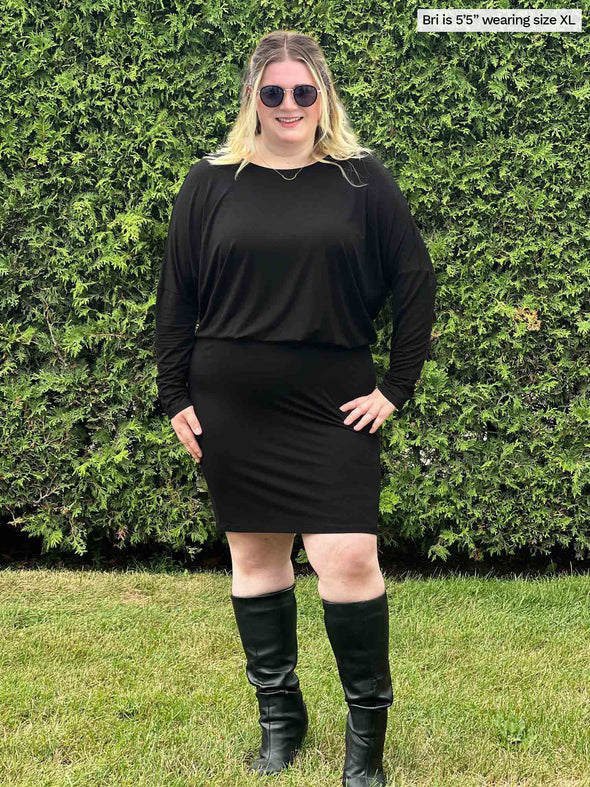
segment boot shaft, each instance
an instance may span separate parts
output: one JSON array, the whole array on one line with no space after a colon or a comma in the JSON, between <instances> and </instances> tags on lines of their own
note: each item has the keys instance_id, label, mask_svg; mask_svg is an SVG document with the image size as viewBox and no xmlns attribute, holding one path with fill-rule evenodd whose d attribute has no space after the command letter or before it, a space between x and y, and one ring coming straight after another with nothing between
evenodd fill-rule
<instances>
[{"instance_id":1,"label":"boot shaft","mask_svg":"<svg viewBox=\"0 0 590 787\"><path fill-rule=\"evenodd\" d=\"M393 696L389 660L389 614L386 591L378 597L364 601L352 602L332 602L322 599L323 603L325 627L334 653L346 701L349 707L346 723L346 752L342 780L343 787L367 787L371 785L386 785L386 779L383 769L383 752L386 733L388 709L393 701Z\"/></svg>"},{"instance_id":2,"label":"boot shaft","mask_svg":"<svg viewBox=\"0 0 590 787\"><path fill-rule=\"evenodd\" d=\"M334 654L347 703L370 708L379 708L391 706L393 699L389 658L389 611L386 592L376 598L357 602L332 602L322 599L326 631Z\"/></svg>"},{"instance_id":3,"label":"boot shaft","mask_svg":"<svg viewBox=\"0 0 590 787\"><path fill-rule=\"evenodd\" d=\"M308 725L308 717L295 670L298 656L297 637L297 609L294 585L275 592L253 596L231 596L238 629L247 661L246 672L248 680L256 689L260 715L259 720L262 731L262 741L258 757L249 768L260 773L278 773L291 764L304 739Z\"/></svg>"},{"instance_id":4,"label":"boot shaft","mask_svg":"<svg viewBox=\"0 0 590 787\"><path fill-rule=\"evenodd\" d=\"M298 660L297 625L297 606L295 592L295 582L287 588L274 592L252 596L231 596L236 621L243 648L247 658L246 673L248 681L260 691L269 692L280 690L296 690L299 686L299 680L294 671Z\"/></svg>"}]
</instances>

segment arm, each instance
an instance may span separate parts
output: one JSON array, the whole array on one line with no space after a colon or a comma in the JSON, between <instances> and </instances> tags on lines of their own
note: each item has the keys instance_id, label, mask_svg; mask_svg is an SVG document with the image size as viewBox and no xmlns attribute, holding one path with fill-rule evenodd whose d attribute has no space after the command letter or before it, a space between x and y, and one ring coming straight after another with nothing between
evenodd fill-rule
<instances>
[{"instance_id":1,"label":"arm","mask_svg":"<svg viewBox=\"0 0 590 787\"><path fill-rule=\"evenodd\" d=\"M169 226L167 242L157 290L155 346L158 373L156 379L160 400L167 415L172 418L180 411L192 405L188 392L187 380L198 317L198 272L201 218L198 197L198 184L193 166L182 185L174 203Z\"/></svg>"},{"instance_id":2,"label":"arm","mask_svg":"<svg viewBox=\"0 0 590 787\"><path fill-rule=\"evenodd\" d=\"M431 333L433 323L436 282L434 272L418 270L400 273L395 282L392 295L393 331L391 339L389 368L382 381L377 387L390 402L399 410L407 400L413 396L415 385L420 375L429 350Z\"/></svg>"},{"instance_id":3,"label":"arm","mask_svg":"<svg viewBox=\"0 0 590 787\"><path fill-rule=\"evenodd\" d=\"M412 216L407 202L394 179L384 165L380 164L381 174L375 194L378 201L376 211L381 262L384 277L391 295L393 326L391 339L389 368L377 388L399 410L412 397L416 383L419 378L430 347L430 340L434 317L434 307L436 288L436 279L429 253Z\"/></svg>"}]
</instances>

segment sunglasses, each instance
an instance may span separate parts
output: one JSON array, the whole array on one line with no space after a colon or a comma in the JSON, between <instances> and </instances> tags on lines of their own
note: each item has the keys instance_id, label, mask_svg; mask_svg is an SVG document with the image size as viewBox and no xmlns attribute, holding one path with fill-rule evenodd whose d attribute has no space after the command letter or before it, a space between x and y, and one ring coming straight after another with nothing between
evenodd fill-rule
<instances>
[{"instance_id":1,"label":"sunglasses","mask_svg":"<svg viewBox=\"0 0 590 787\"><path fill-rule=\"evenodd\" d=\"M317 98L317 94L321 92L321 90L311 85L299 85L292 89L285 89L276 85L267 85L257 91L260 95L261 100L264 105L268 107L276 107L280 105L284 98L285 92L292 91L295 102L300 106L308 107L314 104Z\"/></svg>"}]
</instances>

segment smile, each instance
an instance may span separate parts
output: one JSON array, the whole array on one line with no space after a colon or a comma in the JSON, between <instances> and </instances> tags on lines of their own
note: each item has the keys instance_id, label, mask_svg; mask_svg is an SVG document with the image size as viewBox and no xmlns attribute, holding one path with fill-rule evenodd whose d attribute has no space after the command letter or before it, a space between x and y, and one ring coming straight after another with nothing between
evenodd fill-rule
<instances>
[{"instance_id":1,"label":"smile","mask_svg":"<svg viewBox=\"0 0 590 787\"><path fill-rule=\"evenodd\" d=\"M300 116L299 118L287 119L285 119L277 118L277 122L284 126L294 126L298 124L302 118Z\"/></svg>"}]
</instances>

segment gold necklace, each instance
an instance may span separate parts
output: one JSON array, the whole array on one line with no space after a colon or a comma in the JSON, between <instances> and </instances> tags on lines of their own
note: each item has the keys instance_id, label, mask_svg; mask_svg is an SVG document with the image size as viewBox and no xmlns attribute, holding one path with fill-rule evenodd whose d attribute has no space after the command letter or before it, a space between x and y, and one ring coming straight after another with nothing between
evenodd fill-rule
<instances>
[{"instance_id":1,"label":"gold necklace","mask_svg":"<svg viewBox=\"0 0 590 787\"><path fill-rule=\"evenodd\" d=\"M269 166L269 167L279 174L283 179L290 181L295 179L301 171L306 165L302 166L299 170L293 177L289 178L285 177L281 172L270 165ZM257 150L256 152L265 163L268 164L265 160L259 153Z\"/></svg>"}]
</instances>

